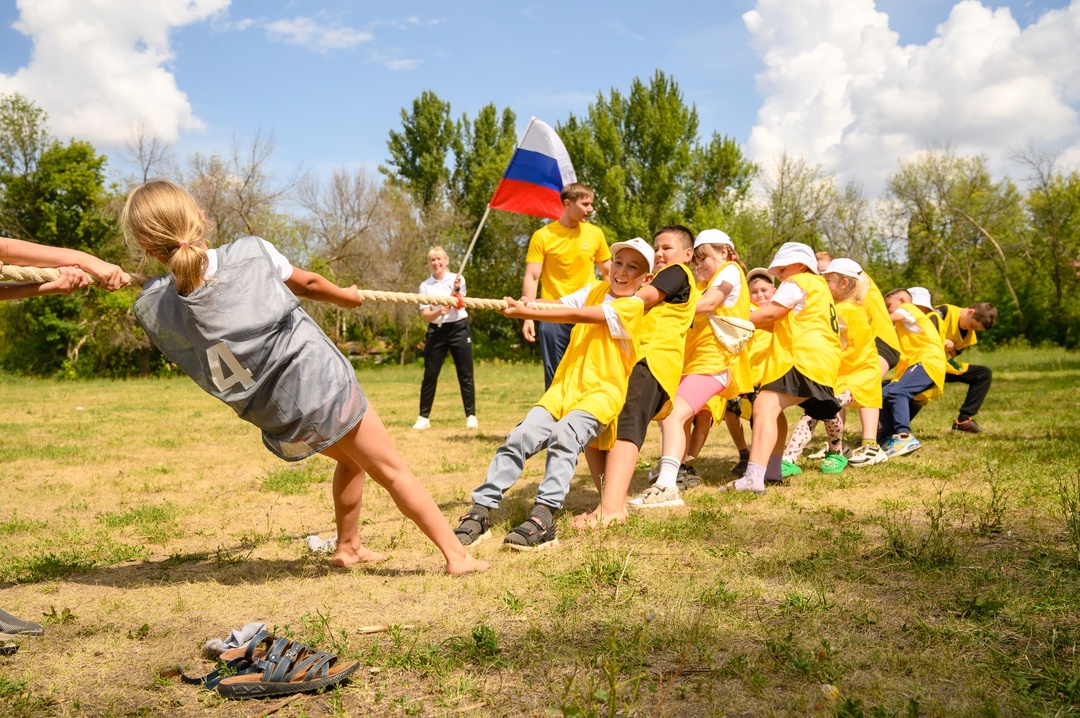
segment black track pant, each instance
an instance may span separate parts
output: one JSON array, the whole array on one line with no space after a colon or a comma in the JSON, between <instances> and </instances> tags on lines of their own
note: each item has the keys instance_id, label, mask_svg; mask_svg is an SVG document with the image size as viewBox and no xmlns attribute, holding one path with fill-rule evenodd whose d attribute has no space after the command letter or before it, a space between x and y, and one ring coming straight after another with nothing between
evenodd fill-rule
<instances>
[{"instance_id":1,"label":"black track pant","mask_svg":"<svg viewBox=\"0 0 1080 718\"><path fill-rule=\"evenodd\" d=\"M475 392L473 376L473 358L469 319L463 319L458 321L444 324L440 327L437 322L430 323L427 331L424 349L425 368L420 397L420 417L430 417L440 372L448 351L454 362L466 417L475 415Z\"/></svg>"},{"instance_id":2,"label":"black track pant","mask_svg":"<svg viewBox=\"0 0 1080 718\"><path fill-rule=\"evenodd\" d=\"M992 378L992 372L990 368L978 365L968 365L967 370L961 374L946 374L945 383L963 383L969 385L965 400L959 411L959 419L962 420L977 414L990 389Z\"/></svg>"}]
</instances>

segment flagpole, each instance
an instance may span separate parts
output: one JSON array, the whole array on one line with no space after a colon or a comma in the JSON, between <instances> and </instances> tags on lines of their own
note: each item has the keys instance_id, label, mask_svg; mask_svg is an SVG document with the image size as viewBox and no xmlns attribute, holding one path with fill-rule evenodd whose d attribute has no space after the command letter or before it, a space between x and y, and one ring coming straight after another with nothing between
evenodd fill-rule
<instances>
[{"instance_id":1,"label":"flagpole","mask_svg":"<svg viewBox=\"0 0 1080 718\"><path fill-rule=\"evenodd\" d=\"M485 225L491 209L490 201L486 208L478 227L473 236L461 263L457 275L461 276L470 257L480 233ZM519 139L519 141L515 147L515 151L520 147L525 137L536 120L536 116L532 116L529 123ZM444 314L439 320L437 326L441 327L446 318Z\"/></svg>"}]
</instances>

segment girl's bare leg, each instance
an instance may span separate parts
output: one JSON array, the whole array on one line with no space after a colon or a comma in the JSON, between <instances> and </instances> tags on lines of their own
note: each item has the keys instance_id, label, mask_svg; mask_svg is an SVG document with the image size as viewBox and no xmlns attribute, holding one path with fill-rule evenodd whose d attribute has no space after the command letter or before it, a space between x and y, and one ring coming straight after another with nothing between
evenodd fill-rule
<instances>
[{"instance_id":1,"label":"girl's bare leg","mask_svg":"<svg viewBox=\"0 0 1080 718\"><path fill-rule=\"evenodd\" d=\"M417 525L445 556L447 573L458 574L486 570L489 565L470 556L455 535L448 522L424 486L408 468L392 443L374 407L369 405L367 412L359 424L349 433L323 453L340 462L343 458L359 466L388 491L400 511Z\"/></svg>"},{"instance_id":2,"label":"girl's bare leg","mask_svg":"<svg viewBox=\"0 0 1080 718\"><path fill-rule=\"evenodd\" d=\"M877 431L880 412L880 408L864 408L859 408L859 413L862 431L862 438L864 441L877 442Z\"/></svg>"},{"instance_id":3,"label":"girl's bare leg","mask_svg":"<svg viewBox=\"0 0 1080 718\"><path fill-rule=\"evenodd\" d=\"M332 491L334 503L337 532L337 546L332 559L333 565L346 566L361 562L375 562L385 560L387 556L369 549L362 544L359 534L359 517L362 501L365 474L362 468L341 456L335 469Z\"/></svg>"},{"instance_id":4,"label":"girl's bare leg","mask_svg":"<svg viewBox=\"0 0 1080 718\"><path fill-rule=\"evenodd\" d=\"M702 449L707 440L713 423L711 413L707 408L697 414L694 418L691 435L688 441L686 450L687 458L699 456Z\"/></svg>"}]
</instances>

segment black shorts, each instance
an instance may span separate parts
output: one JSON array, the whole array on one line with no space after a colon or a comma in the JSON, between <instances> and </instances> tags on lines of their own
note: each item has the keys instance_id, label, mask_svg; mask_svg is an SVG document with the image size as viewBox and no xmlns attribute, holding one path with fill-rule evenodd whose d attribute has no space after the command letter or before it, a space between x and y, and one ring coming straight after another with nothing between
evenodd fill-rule
<instances>
[{"instance_id":1,"label":"black shorts","mask_svg":"<svg viewBox=\"0 0 1080 718\"><path fill-rule=\"evenodd\" d=\"M768 384L762 386L759 391L769 391L805 399L799 405L810 418L821 420L828 420L834 418L839 412L841 408L832 388L813 381L801 374L796 368L792 369L780 378Z\"/></svg>"},{"instance_id":2,"label":"black shorts","mask_svg":"<svg viewBox=\"0 0 1080 718\"><path fill-rule=\"evenodd\" d=\"M889 369L893 369L899 361L900 355L898 351L887 344L880 337L875 337L875 345L879 356L886 360Z\"/></svg>"},{"instance_id":3,"label":"black shorts","mask_svg":"<svg viewBox=\"0 0 1080 718\"><path fill-rule=\"evenodd\" d=\"M633 442L640 449L644 442L649 424L665 405L669 398L666 392L652 374L645 360L641 360L633 368L629 377L626 400L617 420L616 439Z\"/></svg>"}]
</instances>

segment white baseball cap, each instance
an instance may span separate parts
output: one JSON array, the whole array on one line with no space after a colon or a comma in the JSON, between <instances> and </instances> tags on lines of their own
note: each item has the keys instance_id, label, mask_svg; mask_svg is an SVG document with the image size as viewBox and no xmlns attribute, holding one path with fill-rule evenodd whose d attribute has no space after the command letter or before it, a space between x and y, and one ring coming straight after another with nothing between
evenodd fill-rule
<instances>
[{"instance_id":1,"label":"white baseball cap","mask_svg":"<svg viewBox=\"0 0 1080 718\"><path fill-rule=\"evenodd\" d=\"M822 274L830 273L834 273L859 279L862 269L858 263L848 258L838 258L832 260Z\"/></svg>"},{"instance_id":2,"label":"white baseball cap","mask_svg":"<svg viewBox=\"0 0 1080 718\"><path fill-rule=\"evenodd\" d=\"M760 267L749 270L746 276L748 282L757 278L761 278L773 283L774 279L767 269Z\"/></svg>"},{"instance_id":3,"label":"white baseball cap","mask_svg":"<svg viewBox=\"0 0 1080 718\"><path fill-rule=\"evenodd\" d=\"M654 260L655 254L653 248L641 238L639 237L630 240L616 243L610 246L613 258L622 248L629 248L641 254L643 258L647 261L649 274L653 272Z\"/></svg>"},{"instance_id":4,"label":"white baseball cap","mask_svg":"<svg viewBox=\"0 0 1080 718\"><path fill-rule=\"evenodd\" d=\"M812 272L818 275L817 259L812 248L805 244L796 242L786 242L778 250L768 268L770 272L775 268L802 263Z\"/></svg>"},{"instance_id":5,"label":"white baseball cap","mask_svg":"<svg viewBox=\"0 0 1080 718\"><path fill-rule=\"evenodd\" d=\"M693 248L696 249L700 246L707 244L720 244L728 246L735 250L734 243L726 233L718 229L707 229L700 232L694 242Z\"/></svg>"},{"instance_id":6,"label":"white baseball cap","mask_svg":"<svg viewBox=\"0 0 1080 718\"><path fill-rule=\"evenodd\" d=\"M920 308L933 309L931 297L929 290L923 287L911 287L907 290L912 299L912 304Z\"/></svg>"}]
</instances>

